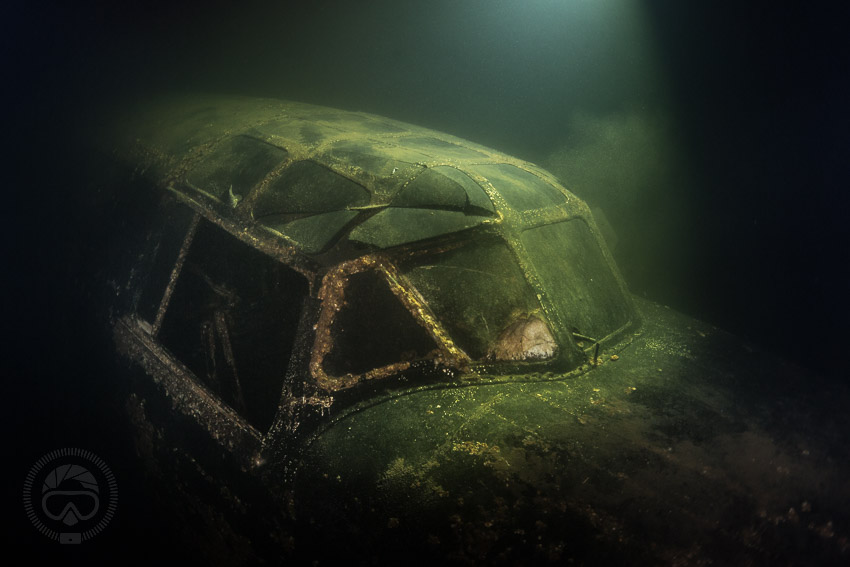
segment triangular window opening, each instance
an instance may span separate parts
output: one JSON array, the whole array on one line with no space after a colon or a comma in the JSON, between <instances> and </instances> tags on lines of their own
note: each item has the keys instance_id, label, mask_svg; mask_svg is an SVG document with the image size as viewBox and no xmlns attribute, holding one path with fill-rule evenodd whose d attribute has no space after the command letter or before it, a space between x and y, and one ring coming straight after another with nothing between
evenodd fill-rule
<instances>
[{"instance_id":1,"label":"triangular window opening","mask_svg":"<svg viewBox=\"0 0 850 567\"><path fill-rule=\"evenodd\" d=\"M323 368L329 376L357 375L394 364L414 361L435 357L438 347L434 340L393 293L384 279L374 271L365 271L350 275L345 291L344 304L334 318L331 328L333 346L324 359Z\"/></svg>"}]
</instances>

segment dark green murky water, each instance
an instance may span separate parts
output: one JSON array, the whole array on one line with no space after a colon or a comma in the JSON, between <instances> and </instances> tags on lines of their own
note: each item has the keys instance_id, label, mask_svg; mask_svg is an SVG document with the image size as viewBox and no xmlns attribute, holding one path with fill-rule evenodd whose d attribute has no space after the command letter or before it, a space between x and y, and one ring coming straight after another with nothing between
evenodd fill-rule
<instances>
[{"instance_id":1,"label":"dark green murky water","mask_svg":"<svg viewBox=\"0 0 850 567\"><path fill-rule=\"evenodd\" d=\"M2 55L8 123L3 165L9 171L3 219L6 426L14 438L6 483L19 539L31 554L88 565L117 553L129 562L146 563L190 536L162 518L130 445L109 333L100 323L110 292L98 279L102 266L120 262L126 247L110 239L116 226L134 225L133 206L104 222L109 196L92 179L90 126L115 114L115 101L167 92L208 92L281 98L377 114L456 135L542 165L591 206L631 292L733 333L820 376L814 393L791 372L761 373L753 385L722 383L741 369L734 365L706 390L679 383L578 384L575 407L560 399L546 410L570 414L556 449L522 441L513 414L493 410L486 419L510 422L503 432L526 451L507 455L467 440L461 423L443 453L466 452L499 499L494 524L467 502L457 532L434 535L440 545L452 540L457 560L478 557L462 537L496 538L509 504L540 533L512 533L479 556L496 563L505 547L533 550L527 539L544 535L550 547L535 551L537 559L626 562L632 549L644 562L742 564L816 564L847 559L848 516L829 497L843 498L847 490L833 472L847 469L840 453L849 436L834 400L844 396L848 303L843 267L847 264L848 100L846 9L765 3L595 2L577 0L377 2L320 2L298 7L262 2L15 3L3 8ZM98 453L113 467L122 488L121 512L102 540L76 550L48 548L20 510L20 482L33 462L51 449L79 445ZM439 498L440 452L420 463L386 451L385 482L418 481ZM500 493L495 483L506 478L529 485L559 483L558 499L535 502L533 494ZM678 500L668 520L641 516L663 499L668 485ZM592 538L628 527L630 539L613 551ZM691 519L696 527L665 540L663 523ZM721 485L720 507L697 518L687 499L709 506ZM504 463L520 458L529 460L530 479ZM554 537L555 529L576 529L584 538ZM706 544L707 521L723 533ZM614 435L591 427L600 423L618 430ZM560 519L531 518L542 509ZM675 551L657 554L652 544Z\"/></svg>"}]
</instances>

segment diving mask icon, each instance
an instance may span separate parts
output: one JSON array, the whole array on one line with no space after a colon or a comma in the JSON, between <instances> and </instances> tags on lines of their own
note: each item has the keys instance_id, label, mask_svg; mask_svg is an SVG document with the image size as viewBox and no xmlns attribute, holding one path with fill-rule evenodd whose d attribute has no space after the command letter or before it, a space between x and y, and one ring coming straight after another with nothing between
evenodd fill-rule
<instances>
[{"instance_id":1,"label":"diving mask icon","mask_svg":"<svg viewBox=\"0 0 850 567\"><path fill-rule=\"evenodd\" d=\"M97 513L100 503L97 493L85 490L49 490L42 496L42 509L47 517L54 520L60 520L69 527L78 523L92 518Z\"/></svg>"},{"instance_id":2,"label":"diving mask icon","mask_svg":"<svg viewBox=\"0 0 850 567\"><path fill-rule=\"evenodd\" d=\"M84 467L76 464L65 464L58 467L49 473L42 486L42 493L41 506L45 515L52 520L61 521L67 526L71 526L94 517L100 507L99 490L98 482L92 473Z\"/></svg>"}]
</instances>

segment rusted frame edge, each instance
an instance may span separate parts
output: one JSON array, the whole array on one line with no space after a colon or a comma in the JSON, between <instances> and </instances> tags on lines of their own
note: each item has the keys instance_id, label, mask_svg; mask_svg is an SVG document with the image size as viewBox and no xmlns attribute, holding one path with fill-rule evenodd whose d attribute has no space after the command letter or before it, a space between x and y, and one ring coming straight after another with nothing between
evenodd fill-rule
<instances>
[{"instance_id":1,"label":"rusted frame edge","mask_svg":"<svg viewBox=\"0 0 850 567\"><path fill-rule=\"evenodd\" d=\"M371 269L379 273L387 283L392 292L415 319L428 333L437 345L440 355L433 359L435 363L462 369L468 367L470 359L462 350L457 347L447 333L413 290L402 286L394 269L372 256L366 256L342 264L324 276L318 296L322 303L316 329L316 334L312 356L309 365L310 373L320 388L326 391L337 391L351 387L361 382L384 378L405 370L411 366L411 362L400 362L373 369L365 373L332 377L325 372L323 366L324 358L332 349L334 342L331 332L331 327L344 302L348 276Z\"/></svg>"},{"instance_id":2,"label":"rusted frame edge","mask_svg":"<svg viewBox=\"0 0 850 567\"><path fill-rule=\"evenodd\" d=\"M159 385L181 413L198 421L222 447L235 454L239 452L244 452L245 464L251 466L258 464L263 438L261 433L194 378L194 374L180 362L175 359L151 336L141 330L140 320L132 316L124 316L115 327L115 336L119 350L142 367L155 383Z\"/></svg>"},{"instance_id":3,"label":"rusted frame edge","mask_svg":"<svg viewBox=\"0 0 850 567\"><path fill-rule=\"evenodd\" d=\"M152 326L151 336L156 337L161 327L164 317L166 311L187 255L198 228L201 216L199 213L195 212L185 237L182 244L176 261L157 311L155 319Z\"/></svg>"},{"instance_id":4,"label":"rusted frame edge","mask_svg":"<svg viewBox=\"0 0 850 567\"><path fill-rule=\"evenodd\" d=\"M231 235L248 246L256 249L300 274L307 280L311 293L314 285L317 268L313 263L297 250L288 238L275 230L259 223L254 225L242 219L227 219L208 205L198 201L189 195L172 187L166 188L182 203L189 207L203 218Z\"/></svg>"}]
</instances>

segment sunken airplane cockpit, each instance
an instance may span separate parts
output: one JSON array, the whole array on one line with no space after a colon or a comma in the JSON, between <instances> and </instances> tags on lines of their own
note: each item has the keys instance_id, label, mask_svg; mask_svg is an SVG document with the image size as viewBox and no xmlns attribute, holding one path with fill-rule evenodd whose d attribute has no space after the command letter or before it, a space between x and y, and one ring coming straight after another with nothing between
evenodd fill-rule
<instances>
[{"instance_id":1,"label":"sunken airplane cockpit","mask_svg":"<svg viewBox=\"0 0 850 567\"><path fill-rule=\"evenodd\" d=\"M411 380L429 384L510 375L567 372L587 363L597 349L623 334L638 318L587 207L539 167L447 135L369 115L293 103L231 99L178 103L156 109L127 131L142 132L146 144L131 144L127 151L149 168L145 173L168 191L175 219L167 229L176 233L151 260L159 279L146 283L147 300L121 325L125 332L144 338L154 352L185 370L187 389L209 390L233 424L218 426L243 432L258 440L272 424L278 409L278 393L285 384L293 399L282 401L287 408L304 403L330 409L336 394L366 382ZM309 342L309 355L293 351L300 320L310 336L298 336L301 349ZM303 299L312 298L313 312L302 313Z\"/></svg>"},{"instance_id":2,"label":"sunken airplane cockpit","mask_svg":"<svg viewBox=\"0 0 850 567\"><path fill-rule=\"evenodd\" d=\"M134 171L135 186L152 205L150 230L130 274L115 323L116 344L137 370L129 406L140 435L139 449L150 461L179 460L192 466L156 466L176 501L191 501L192 520L216 532L223 548L197 544L198 551L218 563L271 556L313 561L341 553L397 562L407 554L461 562L504 559L591 557L656 559L669 552L638 536L645 529L630 506L664 509L665 527L693 520L688 502L668 497L695 483L707 483L699 498L711 500L706 522L721 518L753 489L746 481L699 477L689 462L669 460L679 442L690 442L688 459L710 461L716 448L692 445L706 422L715 436L752 431L751 444L763 440L753 418L739 419L715 406L738 382L728 377L744 372L751 382L780 369L715 329L629 295L587 206L543 169L456 137L376 116L297 103L236 97L192 97L151 103L115 123L115 156ZM736 518L740 529L763 529L768 521L754 513ZM677 437L671 424L685 424L691 436ZM214 494L214 504L197 505L198 494ZM711 349L722 344L724 359L711 359ZM582 534L582 544L564 540L570 534Z\"/></svg>"}]
</instances>

